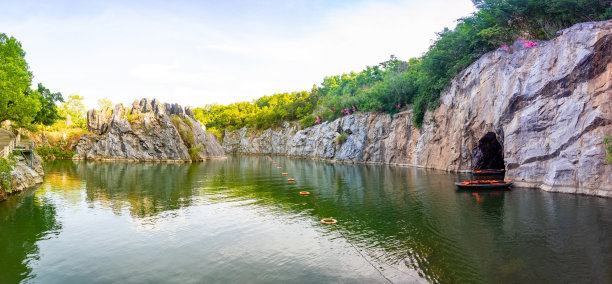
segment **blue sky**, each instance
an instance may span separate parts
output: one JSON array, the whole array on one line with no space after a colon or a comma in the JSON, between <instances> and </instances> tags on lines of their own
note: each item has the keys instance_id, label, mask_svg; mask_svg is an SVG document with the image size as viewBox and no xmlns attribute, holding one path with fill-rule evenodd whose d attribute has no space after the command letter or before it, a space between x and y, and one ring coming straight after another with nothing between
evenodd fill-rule
<instances>
[{"instance_id":1,"label":"blue sky","mask_svg":"<svg viewBox=\"0 0 612 284\"><path fill-rule=\"evenodd\" d=\"M393 1L120 1L0 1L0 32L16 37L22 43L35 83L41 82L53 91L84 96L89 107L95 107L99 97L125 103L145 97L197 107L212 103L224 104L254 99L261 96L282 92L308 90L326 76L361 70L367 65L373 65L386 60L393 54L404 60L422 55L435 37L445 27L454 27L456 18L468 16L475 9L469 0Z\"/></svg>"}]
</instances>

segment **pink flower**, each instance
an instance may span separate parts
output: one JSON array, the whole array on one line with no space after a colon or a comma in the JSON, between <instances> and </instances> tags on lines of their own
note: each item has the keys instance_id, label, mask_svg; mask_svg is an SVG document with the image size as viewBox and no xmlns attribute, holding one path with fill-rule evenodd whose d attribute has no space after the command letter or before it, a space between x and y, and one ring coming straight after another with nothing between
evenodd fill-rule
<instances>
[{"instance_id":1,"label":"pink flower","mask_svg":"<svg viewBox=\"0 0 612 284\"><path fill-rule=\"evenodd\" d=\"M522 43L523 43L524 47L530 48L533 47L540 45L536 42L534 42L530 40L526 40L522 38L519 38L516 40Z\"/></svg>"},{"instance_id":2,"label":"pink flower","mask_svg":"<svg viewBox=\"0 0 612 284\"><path fill-rule=\"evenodd\" d=\"M320 123L320 119L319 116L316 116L316 120L315 123L318 124Z\"/></svg>"},{"instance_id":3,"label":"pink flower","mask_svg":"<svg viewBox=\"0 0 612 284\"><path fill-rule=\"evenodd\" d=\"M401 103L398 103L397 106L398 109L402 108L401 107Z\"/></svg>"},{"instance_id":4,"label":"pink flower","mask_svg":"<svg viewBox=\"0 0 612 284\"><path fill-rule=\"evenodd\" d=\"M355 109L355 106L352 106L353 114L356 110Z\"/></svg>"},{"instance_id":5,"label":"pink flower","mask_svg":"<svg viewBox=\"0 0 612 284\"><path fill-rule=\"evenodd\" d=\"M509 47L508 46L504 44L504 45L501 46L501 48L507 51L509 51Z\"/></svg>"}]
</instances>

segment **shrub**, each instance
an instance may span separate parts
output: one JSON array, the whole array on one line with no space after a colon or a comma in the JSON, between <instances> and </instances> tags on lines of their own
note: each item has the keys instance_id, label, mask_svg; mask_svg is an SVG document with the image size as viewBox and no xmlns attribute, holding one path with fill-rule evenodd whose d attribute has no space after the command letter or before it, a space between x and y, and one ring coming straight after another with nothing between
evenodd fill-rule
<instances>
[{"instance_id":1,"label":"shrub","mask_svg":"<svg viewBox=\"0 0 612 284\"><path fill-rule=\"evenodd\" d=\"M606 156L604 160L605 163L612 165L612 136L608 135L605 135L603 141L604 146L606 151Z\"/></svg>"},{"instance_id":2,"label":"shrub","mask_svg":"<svg viewBox=\"0 0 612 284\"><path fill-rule=\"evenodd\" d=\"M340 145L344 144L347 140L347 136L343 133L342 133L336 137L336 144Z\"/></svg>"},{"instance_id":3,"label":"shrub","mask_svg":"<svg viewBox=\"0 0 612 284\"><path fill-rule=\"evenodd\" d=\"M192 148L188 148L189 155L191 160L196 161L200 159L199 155L198 155L201 150L202 150L202 147L190 147Z\"/></svg>"},{"instance_id":4,"label":"shrub","mask_svg":"<svg viewBox=\"0 0 612 284\"><path fill-rule=\"evenodd\" d=\"M15 165L15 160L14 162L13 157L12 155L8 157L10 158L4 159L5 158L0 159L0 184L5 191L10 191L11 188L10 183L12 179L12 177L10 173L13 169Z\"/></svg>"},{"instance_id":5,"label":"shrub","mask_svg":"<svg viewBox=\"0 0 612 284\"><path fill-rule=\"evenodd\" d=\"M59 147L60 146L41 146L37 147L36 152L39 156L46 160L51 160L57 158L70 158L74 156L76 151Z\"/></svg>"},{"instance_id":6,"label":"shrub","mask_svg":"<svg viewBox=\"0 0 612 284\"><path fill-rule=\"evenodd\" d=\"M308 115L310 116L307 116L300 121L300 126L301 124L302 128L306 128L310 127L314 125L316 120L316 117L312 115Z\"/></svg>"}]
</instances>

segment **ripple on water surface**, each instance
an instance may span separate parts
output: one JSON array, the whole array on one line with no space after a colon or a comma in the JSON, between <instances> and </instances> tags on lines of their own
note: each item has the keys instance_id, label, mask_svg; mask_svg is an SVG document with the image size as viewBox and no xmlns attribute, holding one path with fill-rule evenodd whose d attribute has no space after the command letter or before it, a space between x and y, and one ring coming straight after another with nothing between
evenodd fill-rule
<instances>
[{"instance_id":1,"label":"ripple on water surface","mask_svg":"<svg viewBox=\"0 0 612 284\"><path fill-rule=\"evenodd\" d=\"M37 190L14 196L0 206L0 266L9 270L0 274L0 283L22 280L39 283L92 282L342 282L371 283L425 281L445 283L452 282L611 282L612 245L608 240L612 232L612 205L609 199L549 193L519 189L503 192L474 193L456 191L453 182L467 176L403 167L345 165L272 157L281 170L265 157L230 156L227 160L188 164L79 163L60 161L47 164L44 184ZM323 226L318 220L330 217L337 219L338 225ZM309 191L311 195L301 196L299 191Z\"/></svg>"}]
</instances>

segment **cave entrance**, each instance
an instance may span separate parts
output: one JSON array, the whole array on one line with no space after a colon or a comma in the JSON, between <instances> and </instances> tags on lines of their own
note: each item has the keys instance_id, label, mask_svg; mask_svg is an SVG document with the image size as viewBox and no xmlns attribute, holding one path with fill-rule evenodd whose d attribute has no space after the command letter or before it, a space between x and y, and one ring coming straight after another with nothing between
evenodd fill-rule
<instances>
[{"instance_id":1,"label":"cave entrance","mask_svg":"<svg viewBox=\"0 0 612 284\"><path fill-rule=\"evenodd\" d=\"M479 140L478 145L473 152L473 170L490 169L505 169L504 159L503 154L503 147L496 138L496 134L492 132L488 132Z\"/></svg>"}]
</instances>

